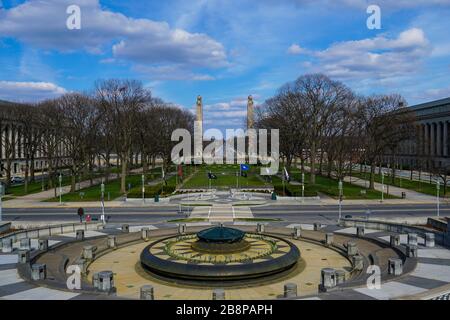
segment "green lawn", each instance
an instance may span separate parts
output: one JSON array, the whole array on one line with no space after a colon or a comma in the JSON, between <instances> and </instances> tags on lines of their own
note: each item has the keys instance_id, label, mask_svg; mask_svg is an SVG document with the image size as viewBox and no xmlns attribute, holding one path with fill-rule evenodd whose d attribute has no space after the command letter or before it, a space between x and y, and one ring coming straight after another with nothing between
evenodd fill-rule
<instances>
[{"instance_id":1,"label":"green lawn","mask_svg":"<svg viewBox=\"0 0 450 320\"><path fill-rule=\"evenodd\" d=\"M305 173L305 196L321 193L334 198L339 199L339 189L337 180L322 176L316 175L316 184L312 186L309 182L310 177L309 173ZM344 199L381 199L381 192L373 190L367 190L363 187L345 182L343 184L343 193ZM299 181L301 181L301 172L294 169L290 174L292 179ZM289 185L289 188L293 190L296 195L301 195L301 186L297 186ZM385 194L385 199L394 199L398 197Z\"/></svg>"},{"instance_id":2,"label":"green lawn","mask_svg":"<svg viewBox=\"0 0 450 320\"><path fill-rule=\"evenodd\" d=\"M62 197L62 202L90 201L101 201L101 188L99 184L93 186L81 189L82 190L71 193L64 194ZM108 201L108 193L109 195L109 200L113 200L124 195L120 191L120 179L114 179L105 184L105 201ZM142 189L142 179L141 174L136 174L127 176L126 182L126 186L128 193L132 192L135 193L138 189L140 194ZM158 170L153 168L147 176L147 181L152 181L152 174ZM47 201L54 202L59 201L59 197L55 197L47 200ZM146 186L146 188L151 188L150 186ZM153 174L153 178L157 175Z\"/></svg>"},{"instance_id":3,"label":"green lawn","mask_svg":"<svg viewBox=\"0 0 450 320\"><path fill-rule=\"evenodd\" d=\"M237 180L236 174L239 170L239 165L225 165L208 165L198 166L196 171L191 178L186 181L180 188L186 189L199 188L208 188L209 186L208 172L211 171L218 179L211 179L211 188L235 188L238 179L239 187L244 188L260 187L271 186L260 179L259 174L259 167L251 166L247 178L239 176Z\"/></svg>"},{"instance_id":4,"label":"green lawn","mask_svg":"<svg viewBox=\"0 0 450 320\"><path fill-rule=\"evenodd\" d=\"M395 178L394 182L392 181L392 177L388 176L384 176L384 183L390 185L407 189L415 191L422 193L436 196L437 192L435 183L428 183L430 182L412 180L398 177ZM362 179L366 179L369 184L370 177L370 173L353 173L352 176ZM378 174L374 174L375 182L381 183L382 177ZM443 195L443 187L441 185L440 191L442 197Z\"/></svg>"},{"instance_id":5,"label":"green lawn","mask_svg":"<svg viewBox=\"0 0 450 320\"><path fill-rule=\"evenodd\" d=\"M28 193L25 193L25 187L23 184L21 185L10 186L6 191L7 196L8 195L15 196L15 197L22 196L29 194L37 193L42 191L42 183L43 182L39 181L37 182L33 182L28 184ZM63 176L62 182L62 186L65 186L70 185L71 181L71 177L69 176ZM44 191L49 189L48 188L48 180L44 180ZM54 180L54 188L56 184L56 186L59 187L59 179L57 178L55 179ZM78 183L78 178L77 181Z\"/></svg>"},{"instance_id":6,"label":"green lawn","mask_svg":"<svg viewBox=\"0 0 450 320\"><path fill-rule=\"evenodd\" d=\"M37 182L33 182L28 184L28 191L29 192L25 193L25 188L23 184L21 185L11 186L6 190L6 194L14 197L23 196L29 194L37 193L42 191L42 181ZM161 178L162 173L160 167L149 169L148 179L153 180ZM62 182L62 186L67 186L71 184L71 176L63 176ZM92 175L93 179L101 177L105 174L104 170L93 173ZM121 172L121 168L115 167L116 166L110 168L110 174ZM57 176L54 180L54 187L59 187L59 181ZM44 180L44 190L48 190L48 180ZM81 181L89 180L91 176L82 176ZM76 183L80 182L79 181L79 177L76 177ZM135 181L132 179L130 183L134 184ZM175 170L174 165L170 170ZM90 193L90 190L86 190L86 193ZM79 197L78 191L77 193L78 197ZM81 191L84 192L84 190Z\"/></svg>"}]
</instances>

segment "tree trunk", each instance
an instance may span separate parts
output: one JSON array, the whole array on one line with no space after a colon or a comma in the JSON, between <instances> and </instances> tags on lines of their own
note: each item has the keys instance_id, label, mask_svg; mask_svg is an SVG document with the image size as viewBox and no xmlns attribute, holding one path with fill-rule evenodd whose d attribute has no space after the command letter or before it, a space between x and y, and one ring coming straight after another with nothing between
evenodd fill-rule
<instances>
[{"instance_id":1,"label":"tree trunk","mask_svg":"<svg viewBox=\"0 0 450 320\"><path fill-rule=\"evenodd\" d=\"M324 153L322 149L320 153L319 168L319 175L322 175L323 161L323 157Z\"/></svg>"},{"instance_id":2,"label":"tree trunk","mask_svg":"<svg viewBox=\"0 0 450 320\"><path fill-rule=\"evenodd\" d=\"M108 152L105 156L105 183L108 183L109 181L109 177L111 169L110 159L110 155Z\"/></svg>"},{"instance_id":3,"label":"tree trunk","mask_svg":"<svg viewBox=\"0 0 450 320\"><path fill-rule=\"evenodd\" d=\"M310 169L310 182L313 186L316 182L315 170L316 158L316 146L314 141L313 141L311 146L310 157L311 162Z\"/></svg>"},{"instance_id":4,"label":"tree trunk","mask_svg":"<svg viewBox=\"0 0 450 320\"><path fill-rule=\"evenodd\" d=\"M370 178L370 182L369 189L374 190L375 188L374 189L375 179L375 169L376 171L375 165L373 162L371 165Z\"/></svg>"},{"instance_id":5,"label":"tree trunk","mask_svg":"<svg viewBox=\"0 0 450 320\"><path fill-rule=\"evenodd\" d=\"M76 167L74 164L73 166L71 178L71 187L70 192L72 193L76 191L76 176L77 170L76 172Z\"/></svg>"},{"instance_id":6,"label":"tree trunk","mask_svg":"<svg viewBox=\"0 0 450 320\"><path fill-rule=\"evenodd\" d=\"M8 158L6 162L7 166L6 167L6 187L9 187L11 183L11 165L12 167L11 159Z\"/></svg>"},{"instance_id":7,"label":"tree trunk","mask_svg":"<svg viewBox=\"0 0 450 320\"><path fill-rule=\"evenodd\" d=\"M119 168L121 167L122 162L119 156L118 156L116 161L117 173L116 171L117 179L121 178L120 177L120 173L119 170L120 172Z\"/></svg>"},{"instance_id":8,"label":"tree trunk","mask_svg":"<svg viewBox=\"0 0 450 320\"><path fill-rule=\"evenodd\" d=\"M143 172L144 176L146 176L148 171L148 159L146 154L142 153L141 157Z\"/></svg>"},{"instance_id":9,"label":"tree trunk","mask_svg":"<svg viewBox=\"0 0 450 320\"><path fill-rule=\"evenodd\" d=\"M29 181L28 183L29 171L29 161L27 160L25 160L25 170L24 187L24 193L27 194L28 194L28 187Z\"/></svg>"},{"instance_id":10,"label":"tree trunk","mask_svg":"<svg viewBox=\"0 0 450 320\"><path fill-rule=\"evenodd\" d=\"M34 156L31 157L30 166L30 181L33 182L35 181L35 160Z\"/></svg>"},{"instance_id":11,"label":"tree trunk","mask_svg":"<svg viewBox=\"0 0 450 320\"><path fill-rule=\"evenodd\" d=\"M126 193L126 182L127 170L128 156L129 155L125 154L122 159L122 166L121 183L121 193L124 194Z\"/></svg>"}]
</instances>

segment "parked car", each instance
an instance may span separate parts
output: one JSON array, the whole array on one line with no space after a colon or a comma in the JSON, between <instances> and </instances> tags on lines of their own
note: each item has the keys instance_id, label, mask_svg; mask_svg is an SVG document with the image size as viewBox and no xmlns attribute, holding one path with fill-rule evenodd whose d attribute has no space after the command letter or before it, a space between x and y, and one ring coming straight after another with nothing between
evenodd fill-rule
<instances>
[{"instance_id":1,"label":"parked car","mask_svg":"<svg viewBox=\"0 0 450 320\"><path fill-rule=\"evenodd\" d=\"M11 181L10 179L11 184L19 184L24 183L25 179L24 181L24 178L20 177L11 177Z\"/></svg>"}]
</instances>

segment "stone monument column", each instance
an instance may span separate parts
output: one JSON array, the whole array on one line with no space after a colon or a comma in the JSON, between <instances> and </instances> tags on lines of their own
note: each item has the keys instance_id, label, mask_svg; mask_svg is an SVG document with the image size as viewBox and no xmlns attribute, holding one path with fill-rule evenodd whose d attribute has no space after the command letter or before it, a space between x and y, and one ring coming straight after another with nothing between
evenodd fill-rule
<instances>
[{"instance_id":1,"label":"stone monument column","mask_svg":"<svg viewBox=\"0 0 450 320\"><path fill-rule=\"evenodd\" d=\"M249 97L248 95L247 110L247 129L252 129L254 126L254 103L252 95L250 95Z\"/></svg>"},{"instance_id":2,"label":"stone monument column","mask_svg":"<svg viewBox=\"0 0 450 320\"><path fill-rule=\"evenodd\" d=\"M199 94L199 96L197 96L196 107L196 120L194 126L194 160L196 164L201 164L203 159L203 107L202 98Z\"/></svg>"}]
</instances>

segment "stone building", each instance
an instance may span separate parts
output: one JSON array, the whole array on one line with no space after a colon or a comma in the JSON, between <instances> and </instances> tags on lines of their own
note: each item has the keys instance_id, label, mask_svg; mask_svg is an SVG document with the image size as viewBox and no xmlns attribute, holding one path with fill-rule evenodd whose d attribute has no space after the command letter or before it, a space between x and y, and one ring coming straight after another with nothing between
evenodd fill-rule
<instances>
[{"instance_id":1,"label":"stone building","mask_svg":"<svg viewBox=\"0 0 450 320\"><path fill-rule=\"evenodd\" d=\"M25 152L25 142L24 130L25 126L33 126L33 124L23 122L12 118L5 113L0 113L0 177L5 177L8 166L8 160L10 163L11 176L20 176L24 173L26 157ZM35 172L45 170L48 166L48 161L41 148L37 148L36 152L33 156L33 165L30 162L29 165L34 167ZM61 142L58 147L57 154L57 162L61 167L69 165L66 155L64 144ZM0 101L0 108L10 107L11 103L4 101ZM48 128L41 128L35 127L36 133L40 130L51 130Z\"/></svg>"},{"instance_id":2,"label":"stone building","mask_svg":"<svg viewBox=\"0 0 450 320\"><path fill-rule=\"evenodd\" d=\"M400 147L398 151L398 156L402 164L417 169L428 169L431 167L450 168L450 143L449 139L450 105L450 98L446 98L409 107L408 111L413 112L416 120L416 136L414 140L404 142Z\"/></svg>"}]
</instances>

